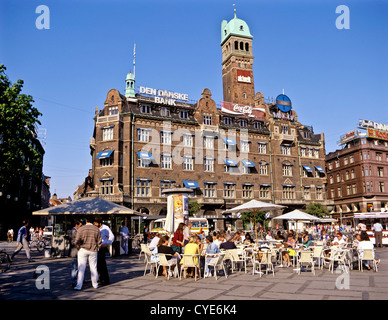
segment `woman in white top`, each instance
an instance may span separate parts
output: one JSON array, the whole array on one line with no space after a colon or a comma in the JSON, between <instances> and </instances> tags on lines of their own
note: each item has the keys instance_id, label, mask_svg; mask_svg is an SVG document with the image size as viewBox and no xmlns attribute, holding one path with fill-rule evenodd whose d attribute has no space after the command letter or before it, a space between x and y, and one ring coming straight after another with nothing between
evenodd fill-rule
<instances>
[{"instance_id":1,"label":"woman in white top","mask_svg":"<svg viewBox=\"0 0 388 320\"><path fill-rule=\"evenodd\" d=\"M370 240L368 235L366 231L362 231L360 237L360 241L357 248L360 259L361 257L362 259L364 250L372 250L374 249L374 245L373 244ZM370 270L370 266L366 263L363 263L365 267L369 270ZM374 254L374 250L373 253L373 257L375 257Z\"/></svg>"}]
</instances>

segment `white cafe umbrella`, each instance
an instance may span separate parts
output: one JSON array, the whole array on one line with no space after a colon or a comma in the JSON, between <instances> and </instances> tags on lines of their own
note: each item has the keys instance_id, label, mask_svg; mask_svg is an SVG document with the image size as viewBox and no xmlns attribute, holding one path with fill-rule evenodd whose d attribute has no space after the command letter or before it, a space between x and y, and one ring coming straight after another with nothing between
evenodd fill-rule
<instances>
[{"instance_id":1,"label":"white cafe umbrella","mask_svg":"<svg viewBox=\"0 0 388 320\"><path fill-rule=\"evenodd\" d=\"M298 221L308 220L309 221L318 221L321 219L317 217L304 212L296 209L288 213L272 218L274 219L293 220L297 222Z\"/></svg>"},{"instance_id":2,"label":"white cafe umbrella","mask_svg":"<svg viewBox=\"0 0 388 320\"><path fill-rule=\"evenodd\" d=\"M254 214L261 211L269 211L287 208L284 206L278 205L255 200L252 200L245 203L234 208L223 211L223 213L238 213L249 212ZM257 240L257 231L256 222L255 220L255 224L256 242Z\"/></svg>"}]
</instances>

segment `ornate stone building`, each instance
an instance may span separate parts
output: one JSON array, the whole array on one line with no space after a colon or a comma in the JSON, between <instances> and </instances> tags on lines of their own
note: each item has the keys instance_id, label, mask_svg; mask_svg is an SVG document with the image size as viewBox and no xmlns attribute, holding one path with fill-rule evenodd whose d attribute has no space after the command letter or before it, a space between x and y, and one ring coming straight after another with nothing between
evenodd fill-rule
<instances>
[{"instance_id":1,"label":"ornate stone building","mask_svg":"<svg viewBox=\"0 0 388 320\"><path fill-rule=\"evenodd\" d=\"M230 22L222 21L221 28L222 65L224 101L217 104L208 88L203 89L199 99L192 99L186 94L135 85L135 76L131 72L127 76L124 96L116 88L108 91L102 110L96 109L93 137L90 144L93 161L93 178L95 189L101 197L155 215L166 214L166 198L162 193L163 189L179 186L192 188L194 192L193 198L201 204L201 214L222 221L222 211L253 199L287 205L288 209L303 208L310 202L327 203L325 190L326 176L324 169L325 159L324 134L314 134L312 127L303 125L297 121L297 116L288 97L283 94L279 95L276 102L265 101L261 92L255 93L253 74L252 36L246 23L235 16Z\"/></svg>"}]
</instances>

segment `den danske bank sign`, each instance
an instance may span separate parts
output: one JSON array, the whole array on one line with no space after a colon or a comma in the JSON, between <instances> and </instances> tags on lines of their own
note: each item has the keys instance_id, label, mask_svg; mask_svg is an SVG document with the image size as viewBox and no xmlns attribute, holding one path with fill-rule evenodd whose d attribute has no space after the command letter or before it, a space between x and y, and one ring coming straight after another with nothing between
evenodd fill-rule
<instances>
[{"instance_id":1,"label":"den danske bank sign","mask_svg":"<svg viewBox=\"0 0 388 320\"><path fill-rule=\"evenodd\" d=\"M146 87L140 86L139 90L140 94L144 94L149 95L154 97L154 102L157 103L170 105L175 106L176 101L188 101L188 94L184 94L171 91Z\"/></svg>"}]
</instances>

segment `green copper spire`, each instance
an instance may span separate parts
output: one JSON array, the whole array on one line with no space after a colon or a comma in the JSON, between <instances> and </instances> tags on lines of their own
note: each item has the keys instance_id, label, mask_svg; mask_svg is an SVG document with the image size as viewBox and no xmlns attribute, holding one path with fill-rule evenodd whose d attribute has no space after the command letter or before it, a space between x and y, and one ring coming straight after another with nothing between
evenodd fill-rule
<instances>
[{"instance_id":1,"label":"green copper spire","mask_svg":"<svg viewBox=\"0 0 388 320\"><path fill-rule=\"evenodd\" d=\"M131 72L127 74L126 81L125 97L135 97L135 76Z\"/></svg>"},{"instance_id":2,"label":"green copper spire","mask_svg":"<svg viewBox=\"0 0 388 320\"><path fill-rule=\"evenodd\" d=\"M249 27L245 21L238 18L237 19L236 8L234 8L234 18L228 22L225 20L222 21L221 26L221 47L225 41L232 35L247 38L252 39L253 37L250 33Z\"/></svg>"}]
</instances>

